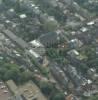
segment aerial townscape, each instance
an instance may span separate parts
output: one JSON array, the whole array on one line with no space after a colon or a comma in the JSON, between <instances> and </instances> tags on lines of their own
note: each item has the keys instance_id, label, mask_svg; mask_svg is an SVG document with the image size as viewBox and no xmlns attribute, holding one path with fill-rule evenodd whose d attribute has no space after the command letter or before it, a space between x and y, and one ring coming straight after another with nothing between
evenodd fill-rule
<instances>
[{"instance_id":1,"label":"aerial townscape","mask_svg":"<svg viewBox=\"0 0 98 100\"><path fill-rule=\"evenodd\" d=\"M0 0L0 100L98 100L98 0Z\"/></svg>"}]
</instances>

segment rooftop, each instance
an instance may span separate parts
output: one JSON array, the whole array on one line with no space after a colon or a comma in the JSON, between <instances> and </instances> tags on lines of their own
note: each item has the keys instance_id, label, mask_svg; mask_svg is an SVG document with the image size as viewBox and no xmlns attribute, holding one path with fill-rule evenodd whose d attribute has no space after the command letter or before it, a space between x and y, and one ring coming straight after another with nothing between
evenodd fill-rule
<instances>
[{"instance_id":1,"label":"rooftop","mask_svg":"<svg viewBox=\"0 0 98 100\"><path fill-rule=\"evenodd\" d=\"M13 80L9 80L5 83L7 83L7 85L11 92L15 94L17 92L18 88L14 82Z\"/></svg>"},{"instance_id":2,"label":"rooftop","mask_svg":"<svg viewBox=\"0 0 98 100\"><path fill-rule=\"evenodd\" d=\"M23 19L27 17L26 14L23 14L19 15L20 18Z\"/></svg>"},{"instance_id":3,"label":"rooftop","mask_svg":"<svg viewBox=\"0 0 98 100\"><path fill-rule=\"evenodd\" d=\"M43 46L39 41L35 40L31 41L30 40L30 44L32 44L32 46L37 47L43 47Z\"/></svg>"},{"instance_id":4,"label":"rooftop","mask_svg":"<svg viewBox=\"0 0 98 100\"><path fill-rule=\"evenodd\" d=\"M59 41L60 35L59 37L58 33L54 32L49 32L49 33L42 35L39 37L39 41L45 46L50 45L57 43L58 39Z\"/></svg>"},{"instance_id":5,"label":"rooftop","mask_svg":"<svg viewBox=\"0 0 98 100\"><path fill-rule=\"evenodd\" d=\"M34 100L32 99L36 100L34 99L41 100L47 100L41 92L39 88L32 82L31 81L27 83L21 86L20 86L19 90L20 92L26 100Z\"/></svg>"},{"instance_id":6,"label":"rooftop","mask_svg":"<svg viewBox=\"0 0 98 100\"><path fill-rule=\"evenodd\" d=\"M22 48L23 48L23 49L28 47L28 44L22 39L18 37L10 31L8 30L3 30L3 33L13 41L17 44Z\"/></svg>"}]
</instances>

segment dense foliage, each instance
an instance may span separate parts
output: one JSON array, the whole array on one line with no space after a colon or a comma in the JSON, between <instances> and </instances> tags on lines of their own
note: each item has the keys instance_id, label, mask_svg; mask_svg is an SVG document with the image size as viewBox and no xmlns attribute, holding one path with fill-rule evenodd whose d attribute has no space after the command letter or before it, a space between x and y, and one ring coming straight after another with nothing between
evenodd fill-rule
<instances>
[{"instance_id":1,"label":"dense foliage","mask_svg":"<svg viewBox=\"0 0 98 100\"><path fill-rule=\"evenodd\" d=\"M30 79L31 79L32 75L33 74L29 71L21 70L19 66L15 64L6 63L4 62L0 62L0 79L4 80L5 81L9 80L10 79L14 80L16 83L22 83Z\"/></svg>"}]
</instances>

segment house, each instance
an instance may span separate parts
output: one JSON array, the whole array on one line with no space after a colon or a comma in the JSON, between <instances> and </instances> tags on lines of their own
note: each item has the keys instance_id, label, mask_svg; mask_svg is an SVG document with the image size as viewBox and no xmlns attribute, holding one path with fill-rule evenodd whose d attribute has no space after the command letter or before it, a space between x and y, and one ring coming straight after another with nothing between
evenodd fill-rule
<instances>
[{"instance_id":1,"label":"house","mask_svg":"<svg viewBox=\"0 0 98 100\"><path fill-rule=\"evenodd\" d=\"M97 82L98 78L98 73L97 73L95 68L90 68L87 72L88 75L90 79L91 79Z\"/></svg>"},{"instance_id":2,"label":"house","mask_svg":"<svg viewBox=\"0 0 98 100\"><path fill-rule=\"evenodd\" d=\"M79 30L82 32L87 32L88 30L88 28L87 27L83 27Z\"/></svg>"},{"instance_id":3,"label":"house","mask_svg":"<svg viewBox=\"0 0 98 100\"><path fill-rule=\"evenodd\" d=\"M75 2L74 1L72 5L73 9L75 9L76 12L86 19L90 19L90 17L91 17L89 12L85 9L81 7L79 6L81 5L79 5Z\"/></svg>"},{"instance_id":4,"label":"house","mask_svg":"<svg viewBox=\"0 0 98 100\"><path fill-rule=\"evenodd\" d=\"M91 21L86 24L89 26L91 26L95 24L95 22L93 21Z\"/></svg>"},{"instance_id":5,"label":"house","mask_svg":"<svg viewBox=\"0 0 98 100\"><path fill-rule=\"evenodd\" d=\"M23 19L27 17L27 15L26 14L22 14L18 16L22 19Z\"/></svg>"},{"instance_id":6,"label":"house","mask_svg":"<svg viewBox=\"0 0 98 100\"><path fill-rule=\"evenodd\" d=\"M40 58L41 56L35 52L33 51L35 50L30 49L28 52L28 54L35 57L36 58Z\"/></svg>"},{"instance_id":7,"label":"house","mask_svg":"<svg viewBox=\"0 0 98 100\"><path fill-rule=\"evenodd\" d=\"M69 46L69 47L74 48L78 48L82 46L83 45L82 41L78 40L80 39L74 38L76 39L73 39L68 42Z\"/></svg>"},{"instance_id":8,"label":"house","mask_svg":"<svg viewBox=\"0 0 98 100\"><path fill-rule=\"evenodd\" d=\"M90 29L83 27L80 29L81 30L76 33L78 34L75 34L75 38L76 37L81 41L83 42L81 43L88 44L92 43L94 35L93 37L92 34L91 36L92 32Z\"/></svg>"},{"instance_id":9,"label":"house","mask_svg":"<svg viewBox=\"0 0 98 100\"><path fill-rule=\"evenodd\" d=\"M68 65L68 67L67 65L65 69L64 67L64 72L67 73L67 74L72 81L76 87L78 87L85 83L86 79L78 72L77 71L75 67L71 65Z\"/></svg>"},{"instance_id":10,"label":"house","mask_svg":"<svg viewBox=\"0 0 98 100\"><path fill-rule=\"evenodd\" d=\"M52 65L51 63L51 68L50 69L52 73L56 79L61 85L62 83L62 87L65 88L66 88L68 84L68 80L69 81L67 77L63 71L64 70L60 69L61 68L57 65L59 64L54 63Z\"/></svg>"},{"instance_id":11,"label":"house","mask_svg":"<svg viewBox=\"0 0 98 100\"><path fill-rule=\"evenodd\" d=\"M79 56L80 53L76 50L74 49L71 50L66 53L71 57L74 58L78 56Z\"/></svg>"},{"instance_id":12,"label":"house","mask_svg":"<svg viewBox=\"0 0 98 100\"><path fill-rule=\"evenodd\" d=\"M30 41L29 43L32 49L40 55L44 55L45 53L45 48L43 44L42 44L37 40L32 40L34 41Z\"/></svg>"},{"instance_id":13,"label":"house","mask_svg":"<svg viewBox=\"0 0 98 100\"><path fill-rule=\"evenodd\" d=\"M81 83L81 77L77 72L76 68L70 65L69 65L67 69L68 73L70 77L73 81L73 84L74 82L76 86L79 86Z\"/></svg>"},{"instance_id":14,"label":"house","mask_svg":"<svg viewBox=\"0 0 98 100\"><path fill-rule=\"evenodd\" d=\"M77 49L73 49L67 52L67 54L69 59L71 60L72 58L72 60L78 62L76 61L81 62L87 59L88 58L84 55L83 55L76 50Z\"/></svg>"}]
</instances>

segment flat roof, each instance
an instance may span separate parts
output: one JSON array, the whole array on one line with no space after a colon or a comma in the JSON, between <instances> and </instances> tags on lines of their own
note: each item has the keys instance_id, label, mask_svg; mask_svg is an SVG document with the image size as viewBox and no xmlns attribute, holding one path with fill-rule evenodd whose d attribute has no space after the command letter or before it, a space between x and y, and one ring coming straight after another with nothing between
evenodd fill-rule
<instances>
[{"instance_id":1,"label":"flat roof","mask_svg":"<svg viewBox=\"0 0 98 100\"><path fill-rule=\"evenodd\" d=\"M36 58L39 58L41 56L35 52L35 51L31 49L30 48L29 53Z\"/></svg>"},{"instance_id":2,"label":"flat roof","mask_svg":"<svg viewBox=\"0 0 98 100\"><path fill-rule=\"evenodd\" d=\"M44 46L37 40L34 40L30 42L32 45L33 46L40 47Z\"/></svg>"},{"instance_id":3,"label":"flat roof","mask_svg":"<svg viewBox=\"0 0 98 100\"><path fill-rule=\"evenodd\" d=\"M13 80L9 80L5 83L7 83L7 85L11 92L15 94L16 93L17 93L18 88L14 82Z\"/></svg>"},{"instance_id":4,"label":"flat roof","mask_svg":"<svg viewBox=\"0 0 98 100\"><path fill-rule=\"evenodd\" d=\"M3 30L3 33L14 42L22 48L23 48L23 49L28 47L28 44L22 39L18 37L13 33L9 30Z\"/></svg>"},{"instance_id":5,"label":"flat roof","mask_svg":"<svg viewBox=\"0 0 98 100\"><path fill-rule=\"evenodd\" d=\"M45 96L41 93L40 89L31 81L29 81L29 82L19 87L19 90L21 94L23 94L24 97L28 100L32 100L33 98L37 98L37 100L47 100Z\"/></svg>"}]
</instances>

